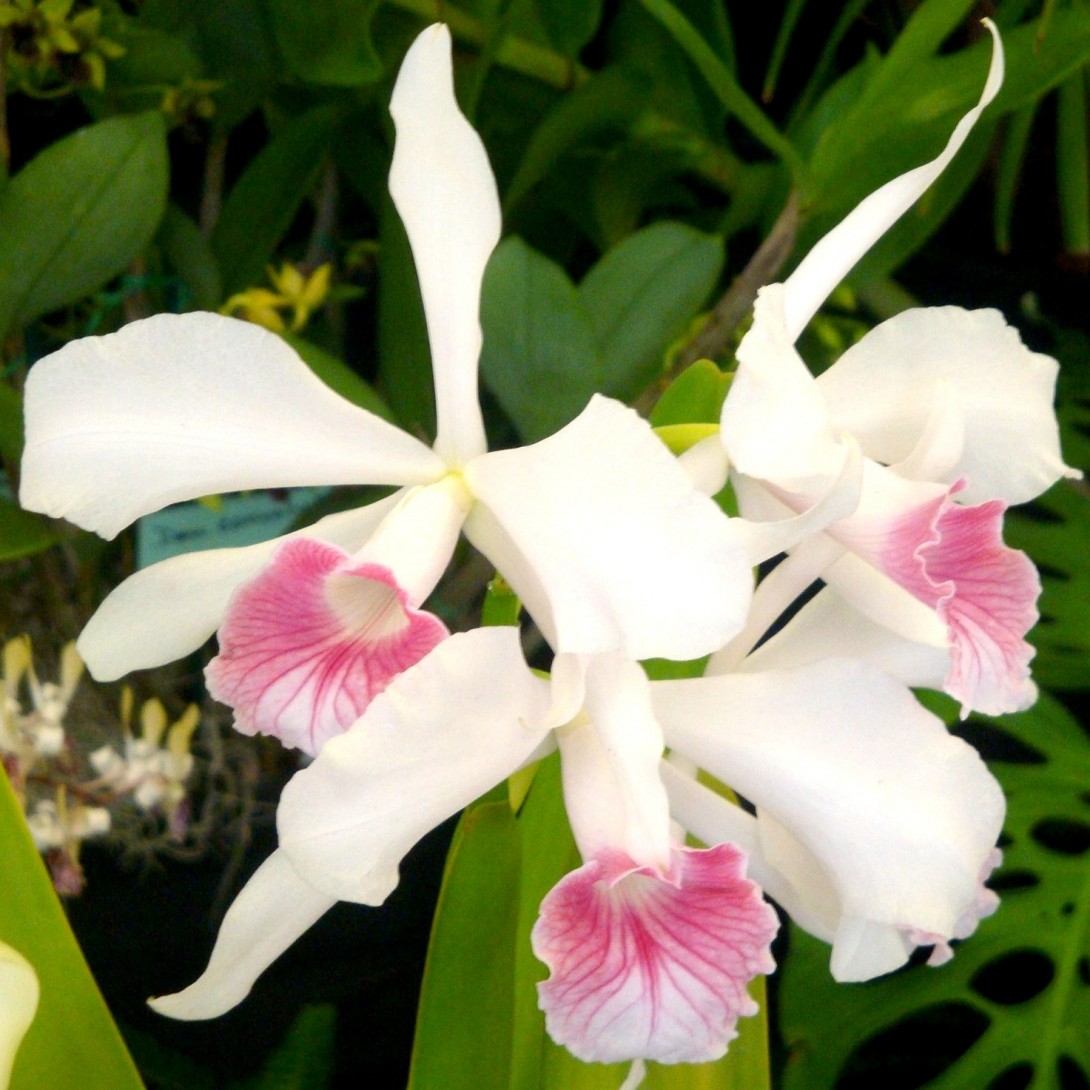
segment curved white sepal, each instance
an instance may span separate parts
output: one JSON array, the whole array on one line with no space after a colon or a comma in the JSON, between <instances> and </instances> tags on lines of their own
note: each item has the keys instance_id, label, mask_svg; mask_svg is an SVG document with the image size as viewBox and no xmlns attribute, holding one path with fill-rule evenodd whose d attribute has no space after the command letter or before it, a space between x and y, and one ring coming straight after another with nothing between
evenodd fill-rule
<instances>
[{"instance_id":1,"label":"curved white sepal","mask_svg":"<svg viewBox=\"0 0 1090 1090\"><path fill-rule=\"evenodd\" d=\"M438 23L421 32L403 61L389 107L397 130L389 181L390 192L408 233L420 284L432 352L438 426L436 449L449 464L458 465L485 451L485 436L477 395L477 365L482 341L479 317L480 288L485 266L500 236L500 208L495 182L481 140L462 114L454 96L450 30Z\"/></svg>"},{"instance_id":2,"label":"curved white sepal","mask_svg":"<svg viewBox=\"0 0 1090 1090\"><path fill-rule=\"evenodd\" d=\"M163 1016L184 1020L198 1020L218 1017L244 1000L263 971L335 903L335 898L316 890L299 876L282 850L276 850L258 869L243 888L224 917L208 966L200 978L183 991L149 1000L149 1006Z\"/></svg>"},{"instance_id":3,"label":"curved white sepal","mask_svg":"<svg viewBox=\"0 0 1090 1090\"><path fill-rule=\"evenodd\" d=\"M999 91L1004 74L1002 41L994 24L986 18L983 22L994 40L988 73L979 101L958 123L941 154L935 159L911 170L887 183L864 199L846 218L816 244L786 281L786 325L791 341L795 340L835 287L870 248L915 202L940 175L959 150L983 111Z\"/></svg>"},{"instance_id":4,"label":"curved white sepal","mask_svg":"<svg viewBox=\"0 0 1090 1090\"><path fill-rule=\"evenodd\" d=\"M548 734L549 683L530 672L522 657L517 628L495 627L451 636L415 665L398 676L347 732L328 741L313 763L290 780L282 795L277 817L281 847L303 878L333 898L379 905L397 885L400 859L424 834L521 766Z\"/></svg>"},{"instance_id":5,"label":"curved white sepal","mask_svg":"<svg viewBox=\"0 0 1090 1090\"><path fill-rule=\"evenodd\" d=\"M77 340L34 365L26 385L26 439L20 496L23 506L72 521L109 539L137 518L174 502L220 492L301 485L424 483L440 475L444 465L433 451L386 421L344 400L323 384L281 338L251 323L209 313L162 314L130 324L114 334Z\"/></svg>"},{"instance_id":6,"label":"curved white sepal","mask_svg":"<svg viewBox=\"0 0 1090 1090\"><path fill-rule=\"evenodd\" d=\"M36 973L31 965L20 953L0 941L0 1088L7 1088L17 1052L38 1008L40 990Z\"/></svg>"}]
</instances>

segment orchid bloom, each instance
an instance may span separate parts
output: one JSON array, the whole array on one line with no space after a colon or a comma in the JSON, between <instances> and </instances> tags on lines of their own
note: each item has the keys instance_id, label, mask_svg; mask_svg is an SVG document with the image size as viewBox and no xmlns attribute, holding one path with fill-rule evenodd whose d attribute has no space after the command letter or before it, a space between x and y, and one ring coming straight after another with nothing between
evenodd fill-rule
<instances>
[{"instance_id":1,"label":"orchid bloom","mask_svg":"<svg viewBox=\"0 0 1090 1090\"><path fill-rule=\"evenodd\" d=\"M1005 810L1001 789L973 748L950 734L938 718L922 708L905 685L865 661L829 657L801 666L783 667L769 643L733 673L652 684L653 707L671 753L661 770L675 819L705 843L732 842L747 852L750 876L805 929L832 945L831 973L838 981L863 981L900 967L916 946L933 945L932 964L950 955L949 940L965 938L999 901L982 883L999 860L995 848ZM691 773L697 767L707 770L755 805L755 816L700 784Z\"/></svg>"},{"instance_id":2,"label":"orchid bloom","mask_svg":"<svg viewBox=\"0 0 1090 1090\"><path fill-rule=\"evenodd\" d=\"M751 978L774 968L767 948L777 928L776 916L744 874L745 856L730 843L696 851L673 842L667 800L659 774L664 739L651 707L649 684L640 666L617 653L594 655L584 665L585 703L573 720L553 730L551 685L525 666L516 628L485 628L452 636L392 681L349 730L327 741L313 763L295 775L283 793L278 811L279 848L254 875L225 916L206 972L183 992L151 1001L155 1009L174 1018L213 1018L243 1000L260 972L337 900L380 904L396 886L399 860L424 833L557 743L560 749L566 807L585 865L561 880L544 899L531 941L552 974L538 989L549 1033L581 1059L608 1062L647 1057L664 1062L700 1062L724 1055L738 1017L757 1010L745 989Z\"/></svg>"},{"instance_id":3,"label":"orchid bloom","mask_svg":"<svg viewBox=\"0 0 1090 1090\"><path fill-rule=\"evenodd\" d=\"M161 315L131 324L113 335L76 341L33 366L26 388L26 443L20 492L23 504L108 536L167 503L221 491L314 484L396 484L404 487L386 500L323 519L302 532L251 547L208 551L169 559L130 577L107 598L81 635L79 648L93 675L107 680L187 654L219 630L219 654L206 671L211 695L233 706L239 730L268 732L312 754L355 720L378 692L448 635L440 620L418 608L440 579L462 529L508 579L562 660L602 652L687 659L710 652L740 628L752 589L748 560L731 523L699 492L634 411L597 395L576 421L530 448L487 452L476 386L481 334L477 309L484 266L500 234L500 213L494 180L480 139L460 112L453 94L450 32L438 24L422 32L405 58L390 102L398 133L389 184L416 259L432 351L438 424L434 448L329 391L281 339L254 325L214 314ZM557 700L578 706L579 677L568 669L569 690Z\"/></svg>"},{"instance_id":4,"label":"orchid bloom","mask_svg":"<svg viewBox=\"0 0 1090 1090\"><path fill-rule=\"evenodd\" d=\"M1063 476L1079 476L1061 461L1053 403L1056 361L1026 349L998 312L947 307L909 310L874 328L815 381L793 344L828 294L881 234L907 210L949 163L1003 80L1003 59L998 33L987 23L996 43L981 100L958 124L940 157L881 186L818 243L786 281L761 290L752 327L738 348L739 367L722 412L721 435L743 516L776 521L817 506L856 448L862 451L861 494L855 511L828 524L824 533L788 542L790 561L764 593L766 611L777 612L820 576L827 585L819 608L804 610L784 634L797 664L834 654L870 659L913 684L944 688L968 709L994 714L1026 708L1036 697L1028 666L1033 650L1023 637L1035 621L1039 580L1028 557L1002 544L1002 517L1007 504L1028 501ZM712 659L711 672L730 670L751 649L763 618Z\"/></svg>"}]
</instances>

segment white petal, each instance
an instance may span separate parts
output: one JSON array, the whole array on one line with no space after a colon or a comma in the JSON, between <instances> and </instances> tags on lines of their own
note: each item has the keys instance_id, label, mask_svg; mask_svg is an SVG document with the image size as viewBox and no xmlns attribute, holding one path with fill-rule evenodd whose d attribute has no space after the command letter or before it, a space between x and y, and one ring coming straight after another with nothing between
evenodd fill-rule
<instances>
[{"instance_id":1,"label":"white petal","mask_svg":"<svg viewBox=\"0 0 1090 1090\"><path fill-rule=\"evenodd\" d=\"M794 921L815 936L831 942L838 926L840 911L836 893L816 859L792 837L789 842L795 849L784 872L772 866L765 857L763 843L771 838L776 842L776 857L782 866L787 855L776 823L767 813L763 814L759 827L757 818L717 794L677 767L673 758L662 763L661 774L669 799L671 812L686 830L707 844L730 842L741 848L748 857L747 874L772 898L789 913Z\"/></svg>"},{"instance_id":2,"label":"white petal","mask_svg":"<svg viewBox=\"0 0 1090 1090\"><path fill-rule=\"evenodd\" d=\"M684 469L696 488L710 496L714 496L727 484L729 465L722 443L718 434L708 436L678 456L679 465Z\"/></svg>"},{"instance_id":3,"label":"white petal","mask_svg":"<svg viewBox=\"0 0 1090 1090\"><path fill-rule=\"evenodd\" d=\"M755 651L737 667L740 672L753 673L771 669L785 669L811 664L832 657L851 658L869 662L908 686L941 689L950 669L950 654L943 648L906 639L851 608L833 588L826 587L799 611L783 629Z\"/></svg>"},{"instance_id":4,"label":"white petal","mask_svg":"<svg viewBox=\"0 0 1090 1090\"><path fill-rule=\"evenodd\" d=\"M35 1015L39 999L39 984L33 968L25 958L10 946L0 942L0 1088L7 1088L17 1051Z\"/></svg>"},{"instance_id":5,"label":"white petal","mask_svg":"<svg viewBox=\"0 0 1090 1090\"><path fill-rule=\"evenodd\" d=\"M594 656L586 670L585 714L556 733L561 754L565 803L571 827L582 857L588 861L606 851L622 852L637 865L669 870L671 849L667 800L658 772L663 749L662 732L651 710L649 681L639 665L619 654Z\"/></svg>"},{"instance_id":6,"label":"white petal","mask_svg":"<svg viewBox=\"0 0 1090 1090\"><path fill-rule=\"evenodd\" d=\"M831 425L826 406L807 367L796 351L785 320L786 289L782 284L772 284L760 290L754 309L753 323L737 349L738 368L721 413L721 437L733 469L750 476L784 481L837 474L844 456Z\"/></svg>"},{"instance_id":7,"label":"white petal","mask_svg":"<svg viewBox=\"0 0 1090 1090\"><path fill-rule=\"evenodd\" d=\"M93 676L100 681L112 681L134 670L154 667L181 657L201 646L218 628L234 589L257 573L281 542L291 537L314 537L354 553L398 501L401 492L365 507L328 516L304 530L250 546L196 552L173 557L133 574L110 593L85 627L78 641L78 649Z\"/></svg>"},{"instance_id":8,"label":"white petal","mask_svg":"<svg viewBox=\"0 0 1090 1090\"><path fill-rule=\"evenodd\" d=\"M791 341L795 340L831 292L858 261L931 185L957 153L986 106L996 95L1003 81L1003 53L1001 40L993 23L986 19L984 23L992 35L994 44L988 75L978 104L964 116L955 128L943 151L937 158L890 181L863 200L844 220L815 245L787 280L786 324Z\"/></svg>"},{"instance_id":9,"label":"white petal","mask_svg":"<svg viewBox=\"0 0 1090 1090\"><path fill-rule=\"evenodd\" d=\"M946 307L908 310L874 328L817 381L837 427L855 435L869 456L888 465L906 458L924 430L938 384L945 384L966 425L961 455L939 480L949 483L964 477L967 486L958 498L969 505L997 497L1016 504L1034 498L1062 476L1080 476L1063 464L1053 403L1058 366L1053 358L1029 351L998 311Z\"/></svg>"},{"instance_id":10,"label":"white petal","mask_svg":"<svg viewBox=\"0 0 1090 1090\"><path fill-rule=\"evenodd\" d=\"M325 386L282 339L251 323L208 313L156 316L129 325L112 335L80 339L35 364L26 383L26 439L20 498L25 507L69 520L111 538L136 518L176 501L225 491L318 484L398 484L426 482L443 472L441 460L420 442L376 416L349 403Z\"/></svg>"},{"instance_id":11,"label":"white petal","mask_svg":"<svg viewBox=\"0 0 1090 1090\"><path fill-rule=\"evenodd\" d=\"M278 813L279 842L301 876L336 899L379 905L397 885L399 861L421 836L518 768L545 736L549 684L532 673L523 660L516 628L485 628L450 637L416 665L397 677L346 733L328 741L313 763L294 777L283 793Z\"/></svg>"},{"instance_id":12,"label":"white petal","mask_svg":"<svg viewBox=\"0 0 1090 1090\"><path fill-rule=\"evenodd\" d=\"M578 418L556 434L532 446L486 454L466 467L465 481L478 501L465 524L466 533L509 581L557 652L592 653L619 649L632 658L693 659L722 645L741 627L750 598L752 579L746 552L736 527L690 480L643 420L619 403L596 395Z\"/></svg>"},{"instance_id":13,"label":"white petal","mask_svg":"<svg viewBox=\"0 0 1090 1090\"><path fill-rule=\"evenodd\" d=\"M500 208L495 182L481 140L459 110L453 87L450 31L437 23L420 33L403 62L389 107L398 131L389 182L391 195L408 232L420 284L432 352L438 424L436 450L450 463L459 464L485 451L483 424L477 398L477 366L482 338L479 317L480 289L484 268L500 234Z\"/></svg>"},{"instance_id":14,"label":"white petal","mask_svg":"<svg viewBox=\"0 0 1090 1090\"><path fill-rule=\"evenodd\" d=\"M1000 832L1004 809L1003 794L973 749L947 732L941 721L921 708L906 688L865 664L833 659L797 670L655 683L652 698L669 745L738 790L757 807L758 823L766 811L783 830L761 840L768 863L787 874L797 853L782 856L776 851L785 831L818 861L836 892L842 920L857 918L951 937L963 913L976 902L982 870Z\"/></svg>"},{"instance_id":15,"label":"white petal","mask_svg":"<svg viewBox=\"0 0 1090 1090\"><path fill-rule=\"evenodd\" d=\"M160 1014L181 1020L198 1020L218 1017L245 999L257 978L301 935L335 904L335 898L316 890L300 878L282 850L277 850L259 867L236 898L224 918L207 968L200 978L183 991L149 1000L149 1005Z\"/></svg>"},{"instance_id":16,"label":"white petal","mask_svg":"<svg viewBox=\"0 0 1090 1090\"><path fill-rule=\"evenodd\" d=\"M383 565L393 571L415 605L419 605L430 595L442 576L452 557L460 535L461 528L472 501L458 477L451 474L434 484L408 490L354 557L355 562Z\"/></svg>"},{"instance_id":17,"label":"white petal","mask_svg":"<svg viewBox=\"0 0 1090 1090\"><path fill-rule=\"evenodd\" d=\"M739 530L745 539L751 563L755 565L793 548L805 539L826 528L832 523L853 513L859 503L863 480L863 462L858 445L848 437L844 447L843 465L838 475L827 480L824 489L807 509L798 514L776 501L756 479L736 477L735 488L740 509L746 517L739 521Z\"/></svg>"}]
</instances>

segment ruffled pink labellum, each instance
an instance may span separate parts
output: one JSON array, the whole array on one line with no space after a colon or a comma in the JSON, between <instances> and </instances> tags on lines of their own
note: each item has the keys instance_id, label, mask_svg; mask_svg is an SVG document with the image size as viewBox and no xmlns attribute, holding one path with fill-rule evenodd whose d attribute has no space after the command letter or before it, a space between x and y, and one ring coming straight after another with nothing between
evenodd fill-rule
<instances>
[{"instance_id":1,"label":"ruffled pink labellum","mask_svg":"<svg viewBox=\"0 0 1090 1090\"><path fill-rule=\"evenodd\" d=\"M951 664L944 688L966 707L993 715L1025 709L1037 695L1028 669L1035 650L1023 638L1039 617L1035 604L1041 588L1035 567L1025 554L1010 548L1002 541L1002 520L1007 505L997 500L969 507L955 503L951 496L962 488L960 481L946 494L906 512L891 527L877 558L882 570L922 602L935 610L950 632Z\"/></svg>"},{"instance_id":2,"label":"ruffled pink labellum","mask_svg":"<svg viewBox=\"0 0 1090 1090\"><path fill-rule=\"evenodd\" d=\"M205 670L210 694L235 709L235 726L245 734L266 733L314 755L326 741L350 726L393 678L421 659L449 634L437 617L414 608L389 568L373 563L352 564L350 556L335 546L314 539L298 538L284 542L265 569L235 592L219 632L220 653Z\"/></svg>"},{"instance_id":3,"label":"ruffled pink labellum","mask_svg":"<svg viewBox=\"0 0 1090 1090\"><path fill-rule=\"evenodd\" d=\"M722 844L708 850L673 848L671 872L663 877L654 867L640 866L622 852L603 852L560 881L544 899L531 938L535 955L547 964L552 975L537 987L549 1034L583 1061L610 1062L646 1058L666 1063L710 1061L721 1057L736 1034L736 1018L758 1011L746 990L749 980L775 968L768 947L778 928L777 918L756 884L744 877L746 855L732 844Z\"/></svg>"}]
</instances>

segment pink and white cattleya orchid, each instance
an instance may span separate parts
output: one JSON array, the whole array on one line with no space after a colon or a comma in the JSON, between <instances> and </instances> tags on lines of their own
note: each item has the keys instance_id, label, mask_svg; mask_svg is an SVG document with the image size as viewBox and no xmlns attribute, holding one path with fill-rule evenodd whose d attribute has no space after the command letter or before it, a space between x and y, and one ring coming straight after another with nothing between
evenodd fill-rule
<instances>
[{"instance_id":1,"label":"pink and white cattleya orchid","mask_svg":"<svg viewBox=\"0 0 1090 1090\"><path fill-rule=\"evenodd\" d=\"M900 967L917 945L933 945L935 964L949 954L949 940L966 937L999 902L982 884L999 859L995 848L1005 809L1001 789L973 748L950 734L939 719L921 707L906 686L868 662L832 657L785 669L774 653L761 649L735 673L652 683L653 707L672 755L661 767L673 815L685 829L710 845L729 840L747 852L750 876L804 928L832 945L831 971L838 981L866 980ZM701 785L691 773L695 767L707 770L755 805L755 816Z\"/></svg>"},{"instance_id":2,"label":"pink and white cattleya orchid","mask_svg":"<svg viewBox=\"0 0 1090 1090\"><path fill-rule=\"evenodd\" d=\"M1039 582L1029 558L1003 545L1001 529L1005 506L1031 499L1062 476L1078 476L1061 461L1053 403L1056 361L1026 349L998 312L947 307L909 310L878 326L815 381L793 344L828 294L881 234L903 214L949 163L1003 80L1002 50L997 32L988 23L996 44L981 100L959 123L940 157L880 187L816 245L787 280L760 291L752 327L738 349L739 367L722 412L721 434L742 512L749 519L793 521L820 502L857 448L863 453L859 506L806 540L783 538L793 564L777 579L782 608L819 576L827 585L820 608L804 610L781 639L791 641L797 664L834 653L870 659L914 684L944 688L968 708L994 714L1026 708L1036 697L1028 666L1033 651L1023 637L1035 621ZM732 669L754 645L745 633L712 660L711 673Z\"/></svg>"},{"instance_id":3,"label":"pink and white cattleya orchid","mask_svg":"<svg viewBox=\"0 0 1090 1090\"><path fill-rule=\"evenodd\" d=\"M515 628L488 628L452 636L392 681L349 730L327 742L311 765L297 774L284 791L278 813L279 849L254 875L225 917L207 970L190 988L151 1003L160 1013L187 1019L215 1017L241 1001L263 969L337 900L380 904L396 886L398 862L423 834L529 761L560 745L566 806L585 865L565 878L546 896L532 937L536 952L552 971L539 990L549 1033L581 1059L603 1061L649 1058L665 1062L698 1062L723 1056L738 1017L756 1011L745 989L751 978L774 968L767 948L777 928L776 916L744 874L744 854L731 844L698 851L672 842L667 798L659 775L663 734L652 712L649 683L639 666L618 654L594 655L584 665L585 705L573 720L553 731L551 686L525 666Z\"/></svg>"},{"instance_id":4,"label":"pink and white cattleya orchid","mask_svg":"<svg viewBox=\"0 0 1090 1090\"><path fill-rule=\"evenodd\" d=\"M26 388L26 443L20 494L25 507L67 518L106 537L165 504L213 492L313 484L396 484L402 491L368 507L327 517L302 532L259 545L178 556L135 574L107 598L81 635L79 649L94 676L104 680L193 651L219 628L220 654L207 671L211 693L234 706L239 729L268 732L313 754L354 721L376 694L447 635L442 623L419 608L441 577L462 529L504 574L562 659L603 652L686 659L710 652L740 628L752 589L748 560L732 525L699 493L635 412L597 395L573 423L533 447L488 453L476 391L481 278L501 227L495 183L481 141L459 110L453 92L450 32L438 25L423 31L405 58L390 102L398 133L389 184L416 259L433 357L438 426L434 448L330 392L281 339L256 326L210 313L151 317L106 337L78 340L33 367ZM557 700L579 706L579 671L568 670L569 688Z\"/></svg>"}]
</instances>

